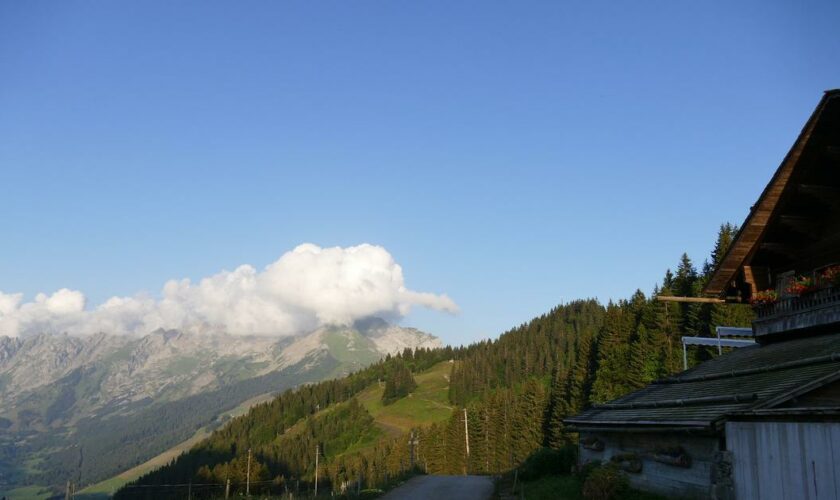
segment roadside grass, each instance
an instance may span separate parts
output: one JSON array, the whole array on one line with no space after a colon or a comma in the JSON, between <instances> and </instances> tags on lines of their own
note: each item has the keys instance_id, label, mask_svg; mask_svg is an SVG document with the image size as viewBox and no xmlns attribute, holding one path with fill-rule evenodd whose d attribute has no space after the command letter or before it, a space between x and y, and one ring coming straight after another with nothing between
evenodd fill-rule
<instances>
[{"instance_id":1,"label":"roadside grass","mask_svg":"<svg viewBox=\"0 0 840 500\"><path fill-rule=\"evenodd\" d=\"M516 499L537 500L585 500L582 492L584 480L580 476L573 474L550 474L541 476L535 479L526 481L518 480L514 490L514 473L508 472L497 479L495 492L493 498L497 500L512 500ZM622 490L617 498L621 500L670 500L668 497L629 488Z\"/></svg>"},{"instance_id":2,"label":"roadside grass","mask_svg":"<svg viewBox=\"0 0 840 500\"><path fill-rule=\"evenodd\" d=\"M579 477L572 475L553 475L542 477L532 481L522 483L525 500L583 500L582 489L583 483ZM630 488L620 493L621 500L670 500L667 497Z\"/></svg>"},{"instance_id":3,"label":"roadside grass","mask_svg":"<svg viewBox=\"0 0 840 500\"><path fill-rule=\"evenodd\" d=\"M553 475L551 476L545 476L533 481L522 483L521 487L524 489L524 499L531 500L556 499L557 500L580 500L583 498L581 493L582 483L576 476L566 475Z\"/></svg>"}]
</instances>

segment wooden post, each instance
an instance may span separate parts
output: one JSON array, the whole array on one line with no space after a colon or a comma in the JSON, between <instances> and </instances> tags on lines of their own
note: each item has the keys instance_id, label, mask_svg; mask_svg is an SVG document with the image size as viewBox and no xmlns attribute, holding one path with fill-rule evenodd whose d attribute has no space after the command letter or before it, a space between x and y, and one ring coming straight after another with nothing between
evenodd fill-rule
<instances>
[{"instance_id":1,"label":"wooden post","mask_svg":"<svg viewBox=\"0 0 840 500\"><path fill-rule=\"evenodd\" d=\"M696 303L726 303L726 300L718 298L704 297L693 297L671 296L667 296L659 295L655 298L660 301L669 302Z\"/></svg>"},{"instance_id":2,"label":"wooden post","mask_svg":"<svg viewBox=\"0 0 840 500\"><path fill-rule=\"evenodd\" d=\"M251 454L251 448L249 448L248 451L247 465L246 474L246 496L250 496L250 476Z\"/></svg>"},{"instance_id":3,"label":"wooden post","mask_svg":"<svg viewBox=\"0 0 840 500\"><path fill-rule=\"evenodd\" d=\"M415 431L411 431L410 436L409 442L410 446L410 468L414 469L416 461L416 445L419 444L419 436L415 435Z\"/></svg>"},{"instance_id":4,"label":"wooden post","mask_svg":"<svg viewBox=\"0 0 840 500\"><path fill-rule=\"evenodd\" d=\"M516 489L518 477L518 466L515 470L514 480L512 488L512 493L514 494L516 493Z\"/></svg>"},{"instance_id":5,"label":"wooden post","mask_svg":"<svg viewBox=\"0 0 840 500\"><path fill-rule=\"evenodd\" d=\"M485 421L485 425L484 429L485 437L485 473L488 473L490 471L489 462L489 418L487 409L485 406L485 413L484 411Z\"/></svg>"},{"instance_id":6,"label":"wooden post","mask_svg":"<svg viewBox=\"0 0 840 500\"><path fill-rule=\"evenodd\" d=\"M464 413L465 435L465 443L467 463L467 467L468 469L469 462L470 450L469 446L468 423L468 419L467 410L468 409L464 408Z\"/></svg>"},{"instance_id":7,"label":"wooden post","mask_svg":"<svg viewBox=\"0 0 840 500\"><path fill-rule=\"evenodd\" d=\"M66 487L65 500L70 500L71 496L71 482L68 480L66 484Z\"/></svg>"},{"instance_id":8,"label":"wooden post","mask_svg":"<svg viewBox=\"0 0 840 500\"><path fill-rule=\"evenodd\" d=\"M314 490L315 496L317 499L318 491L318 472L319 450L319 445L316 444L315 457L315 479Z\"/></svg>"},{"instance_id":9,"label":"wooden post","mask_svg":"<svg viewBox=\"0 0 840 500\"><path fill-rule=\"evenodd\" d=\"M188 485L188 500L191 500L191 488L192 484L191 479Z\"/></svg>"},{"instance_id":10,"label":"wooden post","mask_svg":"<svg viewBox=\"0 0 840 500\"><path fill-rule=\"evenodd\" d=\"M226 481L225 492L225 500L228 500L230 491L230 480L228 477Z\"/></svg>"}]
</instances>

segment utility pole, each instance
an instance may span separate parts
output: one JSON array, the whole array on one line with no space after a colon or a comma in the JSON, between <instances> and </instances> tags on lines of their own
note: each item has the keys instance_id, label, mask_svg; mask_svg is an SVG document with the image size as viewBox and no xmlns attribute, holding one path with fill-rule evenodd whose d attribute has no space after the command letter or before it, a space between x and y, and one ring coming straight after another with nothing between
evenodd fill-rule
<instances>
[{"instance_id":1,"label":"utility pole","mask_svg":"<svg viewBox=\"0 0 840 500\"><path fill-rule=\"evenodd\" d=\"M190 480L188 487L188 500L191 500L191 495L192 483Z\"/></svg>"},{"instance_id":2,"label":"utility pole","mask_svg":"<svg viewBox=\"0 0 840 500\"><path fill-rule=\"evenodd\" d=\"M70 500L71 496L71 483L68 479L66 486L65 500Z\"/></svg>"},{"instance_id":3,"label":"utility pole","mask_svg":"<svg viewBox=\"0 0 840 500\"><path fill-rule=\"evenodd\" d=\"M415 448L418 443L419 445L419 436L415 435L415 431L411 431L409 442L410 446L410 466L413 470L415 466L416 456L416 452Z\"/></svg>"},{"instance_id":4,"label":"utility pole","mask_svg":"<svg viewBox=\"0 0 840 500\"><path fill-rule=\"evenodd\" d=\"M467 423L467 410L468 409L464 408L464 443L466 444L467 454L467 458L464 462L464 475L466 476L470 469L470 429Z\"/></svg>"},{"instance_id":5,"label":"utility pole","mask_svg":"<svg viewBox=\"0 0 840 500\"><path fill-rule=\"evenodd\" d=\"M467 410L468 409L464 408L464 414L465 434L465 438L466 452L467 458L469 458L470 452L469 442L468 427Z\"/></svg>"},{"instance_id":6,"label":"utility pole","mask_svg":"<svg viewBox=\"0 0 840 500\"><path fill-rule=\"evenodd\" d=\"M246 474L246 496L250 496L250 477L251 455L251 448L249 448L248 451L247 465Z\"/></svg>"},{"instance_id":7,"label":"utility pole","mask_svg":"<svg viewBox=\"0 0 840 500\"><path fill-rule=\"evenodd\" d=\"M315 457L315 481L314 490L315 496L317 499L318 491L318 472L319 450L319 446L320 445L316 444Z\"/></svg>"},{"instance_id":8,"label":"utility pole","mask_svg":"<svg viewBox=\"0 0 840 500\"><path fill-rule=\"evenodd\" d=\"M484 415L485 417L484 431L485 435L485 473L490 472L489 461L489 455L490 457L489 448L489 418L487 408L485 407Z\"/></svg>"}]
</instances>

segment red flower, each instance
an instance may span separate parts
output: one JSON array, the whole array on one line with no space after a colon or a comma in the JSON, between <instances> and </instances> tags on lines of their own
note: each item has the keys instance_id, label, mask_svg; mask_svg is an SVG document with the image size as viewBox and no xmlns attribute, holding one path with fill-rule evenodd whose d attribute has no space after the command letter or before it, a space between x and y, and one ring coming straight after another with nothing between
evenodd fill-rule
<instances>
[{"instance_id":1,"label":"red flower","mask_svg":"<svg viewBox=\"0 0 840 500\"><path fill-rule=\"evenodd\" d=\"M787 294L799 296L812 291L816 289L816 287L813 278L807 277L799 276L790 283L786 290Z\"/></svg>"}]
</instances>

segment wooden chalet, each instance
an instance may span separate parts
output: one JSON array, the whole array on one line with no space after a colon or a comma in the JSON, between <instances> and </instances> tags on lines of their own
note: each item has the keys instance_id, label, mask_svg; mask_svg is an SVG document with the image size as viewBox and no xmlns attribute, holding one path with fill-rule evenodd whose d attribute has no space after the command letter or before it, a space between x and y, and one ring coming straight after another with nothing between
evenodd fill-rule
<instances>
[{"instance_id":1,"label":"wooden chalet","mask_svg":"<svg viewBox=\"0 0 840 500\"><path fill-rule=\"evenodd\" d=\"M580 433L580 461L614 462L626 471L631 483L638 488L680 497L754 499L840 499L840 90L827 91L791 149L752 208L730 248L704 290L708 297L753 304L757 315L752 327L757 344L735 350L606 404L596 405L565 422Z\"/></svg>"}]
</instances>

